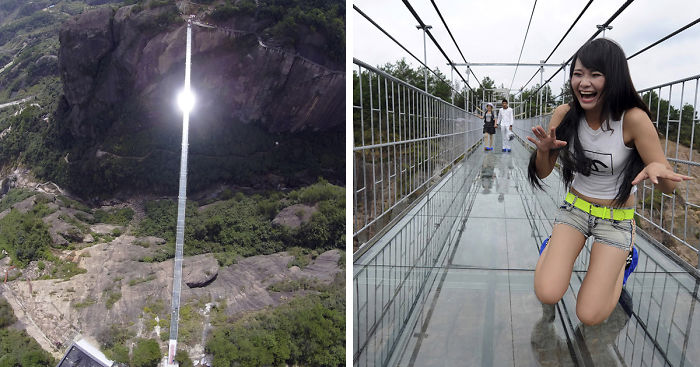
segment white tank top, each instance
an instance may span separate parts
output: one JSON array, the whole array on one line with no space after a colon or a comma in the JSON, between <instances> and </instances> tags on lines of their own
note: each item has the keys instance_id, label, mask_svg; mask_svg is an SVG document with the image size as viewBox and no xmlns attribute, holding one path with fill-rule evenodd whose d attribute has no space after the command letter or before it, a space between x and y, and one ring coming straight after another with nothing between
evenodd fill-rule
<instances>
[{"instance_id":1,"label":"white tank top","mask_svg":"<svg viewBox=\"0 0 700 367\"><path fill-rule=\"evenodd\" d=\"M591 129L583 116L578 127L578 133L585 155L592 160L590 177L576 172L571 187L582 194L593 198L606 199L614 199L622 182L623 170L634 148L627 147L624 142L622 124L624 117L624 111L620 121L610 121L610 130L603 131L603 127L596 130ZM631 194L636 193L636 186L632 186ZM573 151L573 146L570 146L570 151Z\"/></svg>"}]
</instances>

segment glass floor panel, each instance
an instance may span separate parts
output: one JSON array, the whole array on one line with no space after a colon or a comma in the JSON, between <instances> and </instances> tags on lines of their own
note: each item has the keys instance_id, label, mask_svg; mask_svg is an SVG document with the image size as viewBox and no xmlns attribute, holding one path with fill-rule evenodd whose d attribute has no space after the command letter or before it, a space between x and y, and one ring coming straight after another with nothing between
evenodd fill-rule
<instances>
[{"instance_id":1,"label":"glass floor panel","mask_svg":"<svg viewBox=\"0 0 700 367\"><path fill-rule=\"evenodd\" d=\"M410 295L421 291L415 276L405 276L411 268L393 261L365 261L374 248L354 263L365 267L363 277L355 279L365 287L355 293L355 307L363 310L362 317L355 317L353 330L374 339L366 341L367 348L354 364L358 366L390 365L395 366L700 366L700 306L698 302L698 280L642 236L637 236L636 245L640 253L639 265L623 290L620 301L607 321L594 327L584 326L576 317L576 296L587 267L588 243L577 260L569 288L562 301L553 306L543 305L536 298L533 287L534 268L538 258L538 245L549 234L557 203L565 195L557 177L550 175L546 181L549 185L548 192L534 192L525 178L529 152L516 142L511 153L500 152L500 145L493 151L477 150L452 174L473 182L459 186L472 193L465 197L466 214L460 232L443 252L437 266L428 266L420 273L431 272L428 287L415 303L411 303ZM367 327L380 318L381 309L389 316L373 334ZM392 253L396 259L411 251L397 250ZM417 289L407 296L400 292L413 285ZM400 336L394 336L397 324L402 322ZM405 220L416 220L411 215L420 215L416 209ZM355 348L362 344L356 337Z\"/></svg>"}]
</instances>

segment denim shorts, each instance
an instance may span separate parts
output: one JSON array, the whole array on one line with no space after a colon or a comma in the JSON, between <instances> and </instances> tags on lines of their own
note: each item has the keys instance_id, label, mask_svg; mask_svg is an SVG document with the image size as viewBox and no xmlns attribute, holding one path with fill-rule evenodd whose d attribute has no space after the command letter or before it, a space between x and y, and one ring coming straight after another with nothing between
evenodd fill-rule
<instances>
[{"instance_id":1,"label":"denim shorts","mask_svg":"<svg viewBox=\"0 0 700 367\"><path fill-rule=\"evenodd\" d=\"M633 244L635 232L635 225L633 219L623 220L603 219L587 213L567 202L563 202L560 206L554 224L562 223L571 226L583 234L586 238L593 236L595 241L626 251L630 251Z\"/></svg>"}]
</instances>

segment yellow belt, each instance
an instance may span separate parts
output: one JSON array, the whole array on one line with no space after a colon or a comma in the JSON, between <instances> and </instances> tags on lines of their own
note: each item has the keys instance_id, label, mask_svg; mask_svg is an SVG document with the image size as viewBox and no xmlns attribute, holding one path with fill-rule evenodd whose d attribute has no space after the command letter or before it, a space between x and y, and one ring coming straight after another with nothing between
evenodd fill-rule
<instances>
[{"instance_id":1,"label":"yellow belt","mask_svg":"<svg viewBox=\"0 0 700 367\"><path fill-rule=\"evenodd\" d=\"M566 202L583 211L597 217L604 219L611 219L619 221L633 219L634 215L634 209L617 209L594 205L580 198L569 192L568 192L565 199Z\"/></svg>"}]
</instances>

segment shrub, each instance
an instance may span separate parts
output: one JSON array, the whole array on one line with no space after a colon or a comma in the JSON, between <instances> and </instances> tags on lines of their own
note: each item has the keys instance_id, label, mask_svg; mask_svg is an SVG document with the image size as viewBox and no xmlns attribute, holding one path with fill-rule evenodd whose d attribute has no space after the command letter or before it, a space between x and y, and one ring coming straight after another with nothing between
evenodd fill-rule
<instances>
[{"instance_id":1,"label":"shrub","mask_svg":"<svg viewBox=\"0 0 700 367\"><path fill-rule=\"evenodd\" d=\"M155 274L151 274L145 277L141 277L132 279L128 282L129 286L134 286L143 283L151 281L156 279L156 278Z\"/></svg>"},{"instance_id":2,"label":"shrub","mask_svg":"<svg viewBox=\"0 0 700 367\"><path fill-rule=\"evenodd\" d=\"M0 298L0 328L6 327L16 322L16 318L15 318L13 310L9 303L3 298Z\"/></svg>"},{"instance_id":3,"label":"shrub","mask_svg":"<svg viewBox=\"0 0 700 367\"><path fill-rule=\"evenodd\" d=\"M117 290L115 291L110 289L105 292L105 294L107 298L105 302L105 305L107 309L111 309L116 302L122 297L121 290Z\"/></svg>"},{"instance_id":4,"label":"shrub","mask_svg":"<svg viewBox=\"0 0 700 367\"><path fill-rule=\"evenodd\" d=\"M178 363L179 367L194 367L194 365L188 354L186 350L182 349L179 349L176 354L175 359Z\"/></svg>"},{"instance_id":5,"label":"shrub","mask_svg":"<svg viewBox=\"0 0 700 367\"><path fill-rule=\"evenodd\" d=\"M339 288L331 291L294 300L273 310L259 312L250 317L246 317L231 324L225 324L215 329L206 346L206 352L213 354L213 365L235 365L258 366L271 365L334 366L343 365L345 358L345 323L344 290Z\"/></svg>"},{"instance_id":6,"label":"shrub","mask_svg":"<svg viewBox=\"0 0 700 367\"><path fill-rule=\"evenodd\" d=\"M132 365L136 367L157 367L161 359L161 355L159 346L156 340L150 339L139 339L136 343L136 345L133 351Z\"/></svg>"},{"instance_id":7,"label":"shrub","mask_svg":"<svg viewBox=\"0 0 700 367\"><path fill-rule=\"evenodd\" d=\"M11 210L10 213L0 220L0 244L10 255L17 264L22 267L32 260L37 260L46 257L46 252L52 242L47 227L34 212L22 213L16 210Z\"/></svg>"},{"instance_id":8,"label":"shrub","mask_svg":"<svg viewBox=\"0 0 700 367\"><path fill-rule=\"evenodd\" d=\"M87 307L96 303L96 301L92 296L88 296L87 298L79 302L74 303L73 306L74 308L79 309L86 307Z\"/></svg>"},{"instance_id":9,"label":"shrub","mask_svg":"<svg viewBox=\"0 0 700 367\"><path fill-rule=\"evenodd\" d=\"M134 213L132 209L127 207L128 208L115 209L111 209L107 211L99 209L94 212L94 223L104 223L118 225L123 226L127 226L133 218Z\"/></svg>"},{"instance_id":10,"label":"shrub","mask_svg":"<svg viewBox=\"0 0 700 367\"><path fill-rule=\"evenodd\" d=\"M5 366L53 366L57 363L50 354L42 350L38 343L24 331L20 331L9 328L4 329L0 329L0 357L0 365Z\"/></svg>"},{"instance_id":11,"label":"shrub","mask_svg":"<svg viewBox=\"0 0 700 367\"><path fill-rule=\"evenodd\" d=\"M110 325L101 330L97 335L97 339L101 346L105 349L110 349L118 345L122 345L130 338L134 336L128 329L125 325L114 324L110 324Z\"/></svg>"},{"instance_id":12,"label":"shrub","mask_svg":"<svg viewBox=\"0 0 700 367\"><path fill-rule=\"evenodd\" d=\"M20 188L13 188L6 193L0 200L0 212L1 212L11 207L11 206L28 198L35 194L35 193L29 190Z\"/></svg>"}]
</instances>

